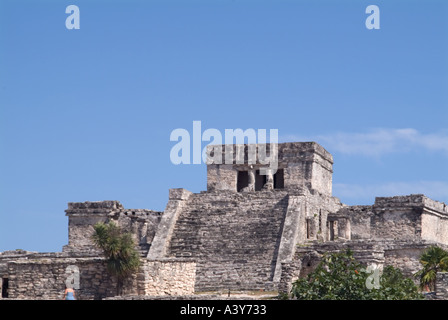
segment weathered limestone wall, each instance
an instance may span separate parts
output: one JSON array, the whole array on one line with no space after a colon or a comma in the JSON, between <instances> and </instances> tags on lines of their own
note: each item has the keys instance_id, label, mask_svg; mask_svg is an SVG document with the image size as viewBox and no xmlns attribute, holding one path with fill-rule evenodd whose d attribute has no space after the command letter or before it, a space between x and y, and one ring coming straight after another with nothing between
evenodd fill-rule
<instances>
[{"instance_id":1,"label":"weathered limestone wall","mask_svg":"<svg viewBox=\"0 0 448 320\"><path fill-rule=\"evenodd\" d=\"M17 260L21 259L25 259L35 254L36 253L24 250L19 249L17 250L12 250L0 252L0 291L1 293L0 298L1 300L4 294L7 298L9 293L8 284L5 283L5 288L3 288L4 281L8 281L9 279L8 262Z\"/></svg>"},{"instance_id":2,"label":"weathered limestone wall","mask_svg":"<svg viewBox=\"0 0 448 320\"><path fill-rule=\"evenodd\" d=\"M373 239L378 239L417 240L421 239L421 215L422 211L421 207L422 201L421 197L417 195L412 195L408 196L382 197L377 197L373 206L374 215L372 215L371 224L371 235Z\"/></svg>"},{"instance_id":3,"label":"weathered limestone wall","mask_svg":"<svg viewBox=\"0 0 448 320\"><path fill-rule=\"evenodd\" d=\"M215 164L210 164L212 165L207 165L207 190L210 191L218 190L222 190L237 191L237 179L238 171L233 168L235 167L231 164L223 164L219 165Z\"/></svg>"},{"instance_id":4,"label":"weathered limestone wall","mask_svg":"<svg viewBox=\"0 0 448 320\"><path fill-rule=\"evenodd\" d=\"M372 217L374 215L373 211L372 206L347 206L339 210L338 214L342 214L350 219L351 231L351 240L372 239L371 223Z\"/></svg>"},{"instance_id":5,"label":"weathered limestone wall","mask_svg":"<svg viewBox=\"0 0 448 320\"><path fill-rule=\"evenodd\" d=\"M324 149L319 145L316 148L316 152L314 155L312 171L311 188L316 190L323 194L331 196L332 194L332 189L333 159L331 155Z\"/></svg>"},{"instance_id":6,"label":"weathered limestone wall","mask_svg":"<svg viewBox=\"0 0 448 320\"><path fill-rule=\"evenodd\" d=\"M330 228L329 220L334 213L345 207L338 198L323 194L316 193L306 194L305 211L305 220L300 223L302 238L299 239L299 243L303 243L314 240L323 241L329 241L330 239L329 226ZM346 234L345 227L349 230L349 226L343 225L341 218L340 226L335 225L335 229L337 229L336 238L345 238L350 239L350 233ZM337 216L340 218L345 217L342 215Z\"/></svg>"},{"instance_id":7,"label":"weathered limestone wall","mask_svg":"<svg viewBox=\"0 0 448 320\"><path fill-rule=\"evenodd\" d=\"M387 210L379 212L378 211L372 216L371 225L371 238L378 240L386 239L409 240L417 240L421 239L421 214L416 210L408 210L410 211L391 210Z\"/></svg>"},{"instance_id":8,"label":"weathered limestone wall","mask_svg":"<svg viewBox=\"0 0 448 320\"><path fill-rule=\"evenodd\" d=\"M68 245L63 249L74 250L79 250L92 247L92 243L90 237L93 233L93 226L99 222L105 222L109 219L109 215L124 209L122 205L117 201L102 201L100 202L68 203L68 208L66 211L66 216L68 216L68 226L69 230L68 235Z\"/></svg>"},{"instance_id":9,"label":"weathered limestone wall","mask_svg":"<svg viewBox=\"0 0 448 320\"><path fill-rule=\"evenodd\" d=\"M437 212L441 214L448 214L448 205L442 202L436 201L427 197L423 195L417 195L415 196L421 197L421 201L426 209L431 210Z\"/></svg>"},{"instance_id":10,"label":"weathered limestone wall","mask_svg":"<svg viewBox=\"0 0 448 320\"><path fill-rule=\"evenodd\" d=\"M423 201L424 207L422 217L422 239L436 241L448 245L448 206L444 203L438 202L423 196Z\"/></svg>"},{"instance_id":11,"label":"weathered limestone wall","mask_svg":"<svg viewBox=\"0 0 448 320\"><path fill-rule=\"evenodd\" d=\"M421 219L422 227L422 239L436 241L444 244L448 244L448 217L438 216L433 214L429 214L424 212Z\"/></svg>"},{"instance_id":12,"label":"weathered limestone wall","mask_svg":"<svg viewBox=\"0 0 448 320\"><path fill-rule=\"evenodd\" d=\"M182 295L189 295L194 294L195 281L196 275L196 263L190 259L173 259L151 260L145 260L142 269L145 274L143 285L144 290L143 294L153 296L163 296L167 295L171 296Z\"/></svg>"},{"instance_id":13,"label":"weathered limestone wall","mask_svg":"<svg viewBox=\"0 0 448 320\"><path fill-rule=\"evenodd\" d=\"M155 234L162 215L162 213L151 210L141 209L126 209L117 201L100 201L96 202L91 202L69 203L66 211L69 221L69 244L62 249L65 251L86 251L99 252L94 246L91 240L91 236L93 233L93 226L99 222L107 222L111 220L116 221L123 231L132 233L137 243L142 246L149 246Z\"/></svg>"},{"instance_id":14,"label":"weathered limestone wall","mask_svg":"<svg viewBox=\"0 0 448 320\"><path fill-rule=\"evenodd\" d=\"M427 247L427 245L413 244L403 244L401 247L395 246L392 248L386 249L384 254L385 258L385 265L391 265L402 270L403 274L417 282L417 279L412 277L415 273L422 268L419 258L423 252Z\"/></svg>"},{"instance_id":15,"label":"weathered limestone wall","mask_svg":"<svg viewBox=\"0 0 448 320\"><path fill-rule=\"evenodd\" d=\"M314 142L304 142L302 143L284 143L278 144L278 169L284 169L284 188L292 190L305 187L326 195L331 195L332 191L332 172L333 159L331 154L326 151L323 147ZM226 190L237 191L238 170L248 170L248 145L244 145L244 163L238 163L236 157L237 151L240 146L235 145L231 146L209 146L209 150L216 148L221 151L220 163L212 163L207 166L207 191ZM225 154L225 150L233 150L233 163L226 162ZM269 166L258 161L254 165L255 169ZM260 150L260 145L249 145L254 146L255 150Z\"/></svg>"},{"instance_id":16,"label":"weathered limestone wall","mask_svg":"<svg viewBox=\"0 0 448 320\"><path fill-rule=\"evenodd\" d=\"M116 278L110 276L107 271L105 259L92 254L78 253L39 253L25 252L21 254L0 255L1 278L9 278L8 298L15 299L55 300L62 299L65 288L65 282L72 274L69 269L75 267L79 269L79 289L76 289L76 299L83 300L102 299L118 295ZM152 295L156 296L173 295L189 295L194 294L194 290L196 271L196 263L191 259L172 259L150 260L143 258L139 270L124 282L121 294L128 295Z\"/></svg>"},{"instance_id":17,"label":"weathered limestone wall","mask_svg":"<svg viewBox=\"0 0 448 320\"><path fill-rule=\"evenodd\" d=\"M351 227L351 239L372 239L381 240L385 239L408 240L417 240L421 239L421 209L409 202L398 201L394 198L376 198L374 206L351 206L341 209L338 213L343 214L349 218Z\"/></svg>"},{"instance_id":18,"label":"weathered limestone wall","mask_svg":"<svg viewBox=\"0 0 448 320\"><path fill-rule=\"evenodd\" d=\"M112 218L120 227L124 232L130 232L132 233L137 244L141 246L149 246L152 242L159 224L162 216L162 212L152 211L154 210L138 209L126 209L121 211Z\"/></svg>"},{"instance_id":19,"label":"weathered limestone wall","mask_svg":"<svg viewBox=\"0 0 448 320\"><path fill-rule=\"evenodd\" d=\"M279 153L279 167L285 167L284 171L285 179L284 184L286 189L295 189L301 187L307 187L311 190L313 189L322 194L331 195L332 191L332 174L333 156L318 144L314 142L308 142L294 143L290 143L282 143L278 145Z\"/></svg>"},{"instance_id":20,"label":"weathered limestone wall","mask_svg":"<svg viewBox=\"0 0 448 320\"><path fill-rule=\"evenodd\" d=\"M42 257L28 260L26 259L8 262L9 292L9 298L18 299L37 299L52 300L63 299L65 287L65 282L69 274L65 272L68 266L78 266L80 273L80 289L76 291L77 299L83 300L98 299L116 295L116 282L107 273L103 258L56 258L46 255Z\"/></svg>"},{"instance_id":21,"label":"weathered limestone wall","mask_svg":"<svg viewBox=\"0 0 448 320\"><path fill-rule=\"evenodd\" d=\"M436 280L436 298L442 300L448 300L448 272L438 272Z\"/></svg>"},{"instance_id":22,"label":"weathered limestone wall","mask_svg":"<svg viewBox=\"0 0 448 320\"><path fill-rule=\"evenodd\" d=\"M338 213L344 215L349 218L351 227L351 239L371 239L382 240L386 239L405 240L424 240L435 241L444 244L448 244L448 210L445 204L430 199L422 195L409 195L407 196L383 197L377 197L373 206L351 206L342 208Z\"/></svg>"}]
</instances>

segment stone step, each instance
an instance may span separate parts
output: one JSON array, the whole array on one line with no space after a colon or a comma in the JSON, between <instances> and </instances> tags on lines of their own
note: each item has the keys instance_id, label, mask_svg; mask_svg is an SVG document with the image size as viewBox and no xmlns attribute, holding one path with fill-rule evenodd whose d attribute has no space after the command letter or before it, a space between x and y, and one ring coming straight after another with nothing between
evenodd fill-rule
<instances>
[{"instance_id":1,"label":"stone step","mask_svg":"<svg viewBox=\"0 0 448 320\"><path fill-rule=\"evenodd\" d=\"M175 225L168 249L168 256L197 258L200 262L197 266L197 290L202 291L206 288L235 288L239 286L258 289L264 288L264 283L271 282L276 262L277 247L281 236L282 224L287 210L288 200L285 193L277 192L256 192L247 194L225 193L204 193L191 195L184 209L180 214ZM205 276L212 271L213 277Z\"/></svg>"}]
</instances>

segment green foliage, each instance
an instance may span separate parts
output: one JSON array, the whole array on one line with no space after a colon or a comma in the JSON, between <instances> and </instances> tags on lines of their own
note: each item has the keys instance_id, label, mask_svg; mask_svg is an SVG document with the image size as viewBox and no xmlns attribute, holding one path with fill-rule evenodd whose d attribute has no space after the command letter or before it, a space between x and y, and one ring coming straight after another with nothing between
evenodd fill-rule
<instances>
[{"instance_id":1,"label":"green foliage","mask_svg":"<svg viewBox=\"0 0 448 320\"><path fill-rule=\"evenodd\" d=\"M423 297L419 292L412 280L404 277L399 269L389 266L384 269L380 279L379 288L368 289L366 283L373 273L368 270L353 257L353 253L349 250L325 255L316 269L305 278L299 279L293 283L292 294L296 299L311 300L393 300L422 299Z\"/></svg>"},{"instance_id":2,"label":"green foliage","mask_svg":"<svg viewBox=\"0 0 448 320\"><path fill-rule=\"evenodd\" d=\"M278 300L287 300L289 299L289 295L286 293L279 293L276 298Z\"/></svg>"},{"instance_id":3,"label":"green foliage","mask_svg":"<svg viewBox=\"0 0 448 320\"><path fill-rule=\"evenodd\" d=\"M113 276L117 278L118 291L120 291L124 279L126 278L136 271L140 265L140 260L138 252L135 248L135 244L130 233L123 233L119 227L113 222L106 223L97 223L94 227L94 232L92 239L95 245L102 249L107 260L107 271Z\"/></svg>"},{"instance_id":4,"label":"green foliage","mask_svg":"<svg viewBox=\"0 0 448 320\"><path fill-rule=\"evenodd\" d=\"M422 264L423 268L414 275L420 280L420 289L426 289L429 291L435 291L435 283L438 270L439 271L448 271L448 252L436 246L431 246L423 252L420 258L420 263Z\"/></svg>"}]
</instances>

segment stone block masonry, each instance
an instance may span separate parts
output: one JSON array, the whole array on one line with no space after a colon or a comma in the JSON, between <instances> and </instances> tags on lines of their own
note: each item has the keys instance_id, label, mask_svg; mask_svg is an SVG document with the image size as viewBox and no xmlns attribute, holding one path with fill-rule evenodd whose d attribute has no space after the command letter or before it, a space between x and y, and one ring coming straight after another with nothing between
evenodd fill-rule
<instances>
[{"instance_id":1,"label":"stone block masonry","mask_svg":"<svg viewBox=\"0 0 448 320\"><path fill-rule=\"evenodd\" d=\"M192 194L178 218L173 231L166 254L167 257L194 258L197 262L196 284L195 291L237 290L256 290L265 289L273 280L281 233L288 203L287 193L279 191L255 192L244 195L237 193L223 191L219 193L208 193Z\"/></svg>"},{"instance_id":2,"label":"stone block masonry","mask_svg":"<svg viewBox=\"0 0 448 320\"><path fill-rule=\"evenodd\" d=\"M448 272L438 272L436 280L436 298L442 300L448 300Z\"/></svg>"},{"instance_id":3,"label":"stone block masonry","mask_svg":"<svg viewBox=\"0 0 448 320\"><path fill-rule=\"evenodd\" d=\"M242 193L225 190L218 192L205 192L197 194L190 194L181 204L177 202L173 209L177 218L171 219L171 209L167 210L169 214L165 219L170 219L174 227L170 236L164 236L164 256L154 255L149 258L175 257L180 258L194 258L197 262L195 291L258 290L276 290L281 276L281 263L292 259L297 244L318 236L319 228L325 229L325 222L318 221L325 218L327 213L341 207L340 201L328 196L311 194L307 188L299 188L293 191L279 190L267 190ZM306 217L315 221L314 228L305 228ZM149 254L156 252L156 247L151 247Z\"/></svg>"},{"instance_id":4,"label":"stone block masonry","mask_svg":"<svg viewBox=\"0 0 448 320\"><path fill-rule=\"evenodd\" d=\"M124 209L122 205L117 201L103 201L99 202L68 203L68 208L65 212L69 219L69 242L66 249L75 250L80 250L92 248L92 243L89 236L93 233L93 226L99 222L105 222L109 219L109 215Z\"/></svg>"},{"instance_id":5,"label":"stone block masonry","mask_svg":"<svg viewBox=\"0 0 448 320\"><path fill-rule=\"evenodd\" d=\"M83 300L100 299L117 295L115 280L110 277L106 271L104 260L100 258L57 258L48 256L29 260L27 259L14 261L8 263L9 290L8 294L10 299L57 300L63 299L65 287L65 282L67 278L66 268L72 265L76 265L80 271L80 290L76 290L77 299Z\"/></svg>"},{"instance_id":6,"label":"stone block masonry","mask_svg":"<svg viewBox=\"0 0 448 320\"><path fill-rule=\"evenodd\" d=\"M141 268L124 285L124 294L130 297L187 297L199 292L216 291L275 290L288 291L293 281L310 273L318 264L323 253L351 248L356 258L365 264L373 263L398 267L407 275L411 275L420 268L419 257L422 251L433 244L445 248L448 244L448 209L446 204L418 195L376 198L374 205L346 206L332 195L333 156L315 142L278 143L278 160L276 172L271 171L271 147L267 145L221 145L213 147L213 163L207 164L207 190L196 194L184 189L170 189L168 202L164 212L142 209L126 209L117 201L108 201L69 203L66 212L69 223L68 243L61 253L33 253L22 251L0 253L0 273L3 296L20 299L60 299L63 295L67 265L79 266L81 284L78 299L101 299L113 297L117 294L115 280L108 276L102 254L92 243L93 226L98 222L114 221L124 230L132 233L141 257ZM440 297L446 298L446 275L439 275ZM249 163L249 146L256 149L257 161ZM225 150L233 150L234 159L226 159ZM237 150L242 150L244 161L236 161ZM270 159L268 164L260 158L260 153Z\"/></svg>"},{"instance_id":7,"label":"stone block masonry","mask_svg":"<svg viewBox=\"0 0 448 320\"><path fill-rule=\"evenodd\" d=\"M169 200L159 225L157 231L151 244L151 247L148 253L148 259L156 259L165 257L168 244L173 232L174 227L177 221L179 215L182 210L185 206L187 201L190 197L192 193L187 190L183 189L171 189L169 193Z\"/></svg>"},{"instance_id":8,"label":"stone block masonry","mask_svg":"<svg viewBox=\"0 0 448 320\"><path fill-rule=\"evenodd\" d=\"M432 200L420 194L415 195L386 197L377 197L373 206L346 206L340 209L338 213L344 215L350 222L351 239L369 239L382 240L387 239L400 241L407 240L411 240L416 241L425 240L437 242L441 244L448 244L448 211L447 206L443 203Z\"/></svg>"},{"instance_id":9,"label":"stone block masonry","mask_svg":"<svg viewBox=\"0 0 448 320\"><path fill-rule=\"evenodd\" d=\"M96 223L101 222L115 221L124 231L133 233L134 238L141 248L147 250L153 241L157 228L162 216L162 212L144 209L125 209L119 201L105 201L89 202L69 203L66 211L66 215L69 220L69 242L67 246L64 246L63 251L68 252L86 252L91 251L100 254L100 251L95 248L91 240L91 236L93 233L93 227Z\"/></svg>"},{"instance_id":10,"label":"stone block masonry","mask_svg":"<svg viewBox=\"0 0 448 320\"><path fill-rule=\"evenodd\" d=\"M194 294L196 271L196 263L190 259L160 259L158 260L144 260L142 268L144 273L143 292L144 295L155 296L175 296L190 295Z\"/></svg>"},{"instance_id":11,"label":"stone block masonry","mask_svg":"<svg viewBox=\"0 0 448 320\"><path fill-rule=\"evenodd\" d=\"M104 258L93 256L89 257L81 255L75 258L73 253L68 255L64 253L30 253L18 259L1 264L2 268L2 277L8 275L8 298L17 299L50 300L59 300L63 298L66 280L69 275L66 271L69 266L76 266L79 270L79 287L76 291L76 299L81 300L97 300L118 295L116 279L108 274L106 267L106 262ZM196 271L196 263L190 259L170 259L148 260L144 257L141 261L141 266L135 275L125 280L122 293L126 295L151 295L156 296L179 295L192 295L194 290Z\"/></svg>"},{"instance_id":12,"label":"stone block masonry","mask_svg":"<svg viewBox=\"0 0 448 320\"><path fill-rule=\"evenodd\" d=\"M291 142L278 144L278 169L274 178L274 188L294 190L295 189L305 187L326 195L331 195L332 191L332 173L333 159L332 155L321 146L314 142L307 142L295 143ZM210 146L222 151L221 161L218 163L212 163L207 166L207 191L221 190L240 191L238 185L243 184L247 184L247 178L240 173L247 173L250 168L248 164L248 152L249 146L259 150L260 145L232 145L224 145L220 146ZM244 149L246 163L239 164L236 157L238 146ZM226 152L229 148L233 150L233 163L225 162ZM253 166L255 171L268 166L257 161ZM264 176L256 176L256 180L262 180ZM264 183L260 181L260 188Z\"/></svg>"}]
</instances>

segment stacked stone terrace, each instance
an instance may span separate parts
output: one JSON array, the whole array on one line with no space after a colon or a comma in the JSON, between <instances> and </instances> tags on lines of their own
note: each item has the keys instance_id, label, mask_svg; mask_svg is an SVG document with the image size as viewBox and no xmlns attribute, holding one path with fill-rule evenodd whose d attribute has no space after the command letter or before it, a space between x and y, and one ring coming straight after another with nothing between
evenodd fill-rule
<instances>
[{"instance_id":1,"label":"stacked stone terrace","mask_svg":"<svg viewBox=\"0 0 448 320\"><path fill-rule=\"evenodd\" d=\"M419 260L421 253L429 247L435 245L444 249L448 250L448 212L446 204L432 200L421 194L387 197L377 197L374 204L370 206L345 206L328 216L328 220L336 224L335 236L331 241L319 242L306 242L296 251L292 260L282 262L282 277L279 290L287 293L290 289L292 281L309 273L318 263L325 252L330 252L351 249L358 260L366 264L389 265L400 268L405 275L417 281L413 276L422 267ZM441 283L446 280L446 275L441 273ZM350 234L349 238L339 236L342 234ZM437 293L438 297L445 297L444 293ZM441 286L440 291L446 292L446 288Z\"/></svg>"},{"instance_id":2,"label":"stacked stone terrace","mask_svg":"<svg viewBox=\"0 0 448 320\"><path fill-rule=\"evenodd\" d=\"M278 156L275 170L269 172L270 164L258 160L249 164L248 155L251 145L233 146L233 157L229 163L227 154L229 146L214 146L214 162L207 165L207 191L197 194L193 194L183 189L170 189L170 200L164 213L148 254L148 258L177 257L192 257L197 263L195 291L258 290L276 290L281 277L281 262L292 259L297 244L309 240L318 239L325 240L333 235L327 222L327 216L343 206L337 198L331 197L332 156L316 143L287 143L278 145ZM242 164L236 159L240 147L245 160ZM260 145L254 145L254 150L259 154ZM272 157L273 151L267 148L267 155ZM221 152L220 157L216 157L216 152Z\"/></svg>"},{"instance_id":3,"label":"stacked stone terrace","mask_svg":"<svg viewBox=\"0 0 448 320\"><path fill-rule=\"evenodd\" d=\"M68 243L60 253L0 252L0 285L9 287L9 298L37 297L55 299L63 290L66 266L76 264L80 269L83 287L79 296L89 300L114 296L114 282L105 271L104 259L91 241L94 223L114 220L124 229L133 233L143 261L141 269L127 284L126 293L136 295L178 295L196 292L238 290L277 290L287 292L292 282L298 277L306 276L318 263L323 253L351 248L358 259L367 264L373 263L400 267L409 276L419 268L419 254L431 245L448 247L448 209L446 205L421 195L378 197L373 205L361 206L346 206L332 195L333 156L315 142L279 143L276 151L265 145L226 145L209 147L209 155L213 157L207 166L207 190L196 194L184 189L170 189L168 202L163 212L144 209L126 209L117 201L69 203L66 212L69 222ZM256 158L250 160L250 150L255 150ZM274 153L277 161L273 167Z\"/></svg>"},{"instance_id":4,"label":"stacked stone terrace","mask_svg":"<svg viewBox=\"0 0 448 320\"><path fill-rule=\"evenodd\" d=\"M286 192L282 192L256 193L245 195L231 192L194 194L190 197L188 204L177 220L167 251L167 256L180 257L194 257L197 262L197 272L196 291L213 291L221 289L240 290L264 290L269 283L273 280L279 247L279 242L288 205L288 197Z\"/></svg>"}]
</instances>

